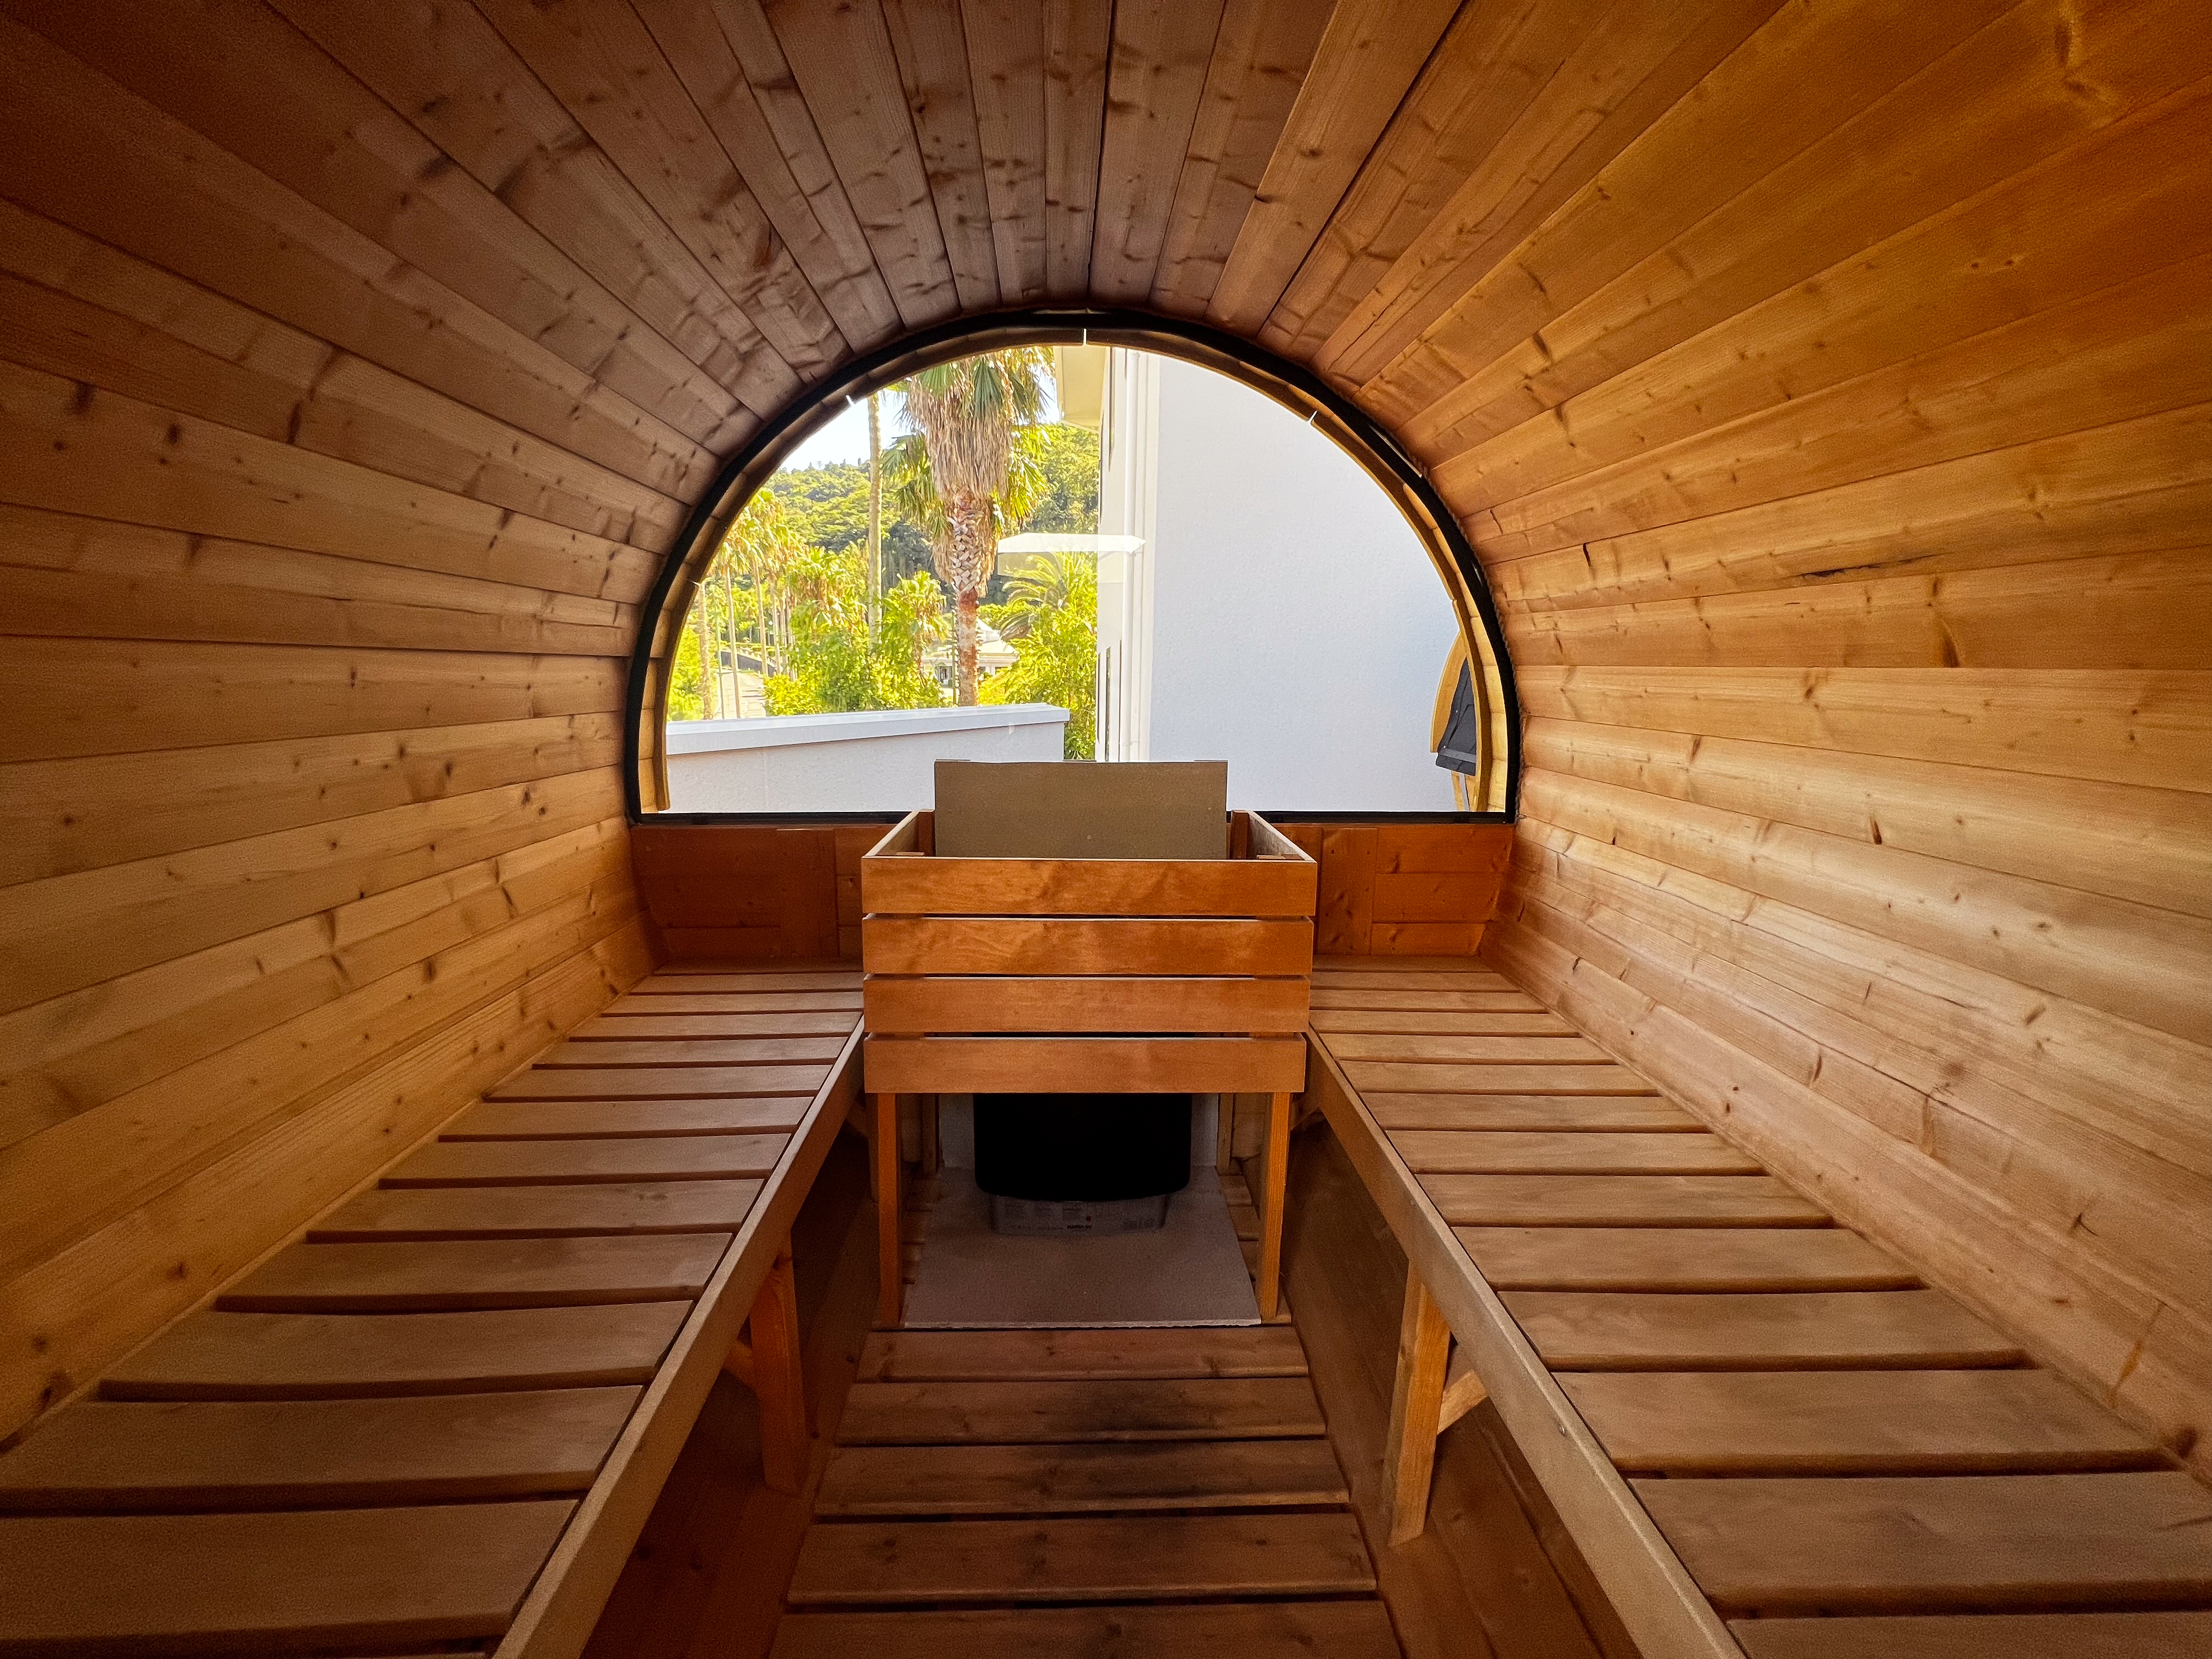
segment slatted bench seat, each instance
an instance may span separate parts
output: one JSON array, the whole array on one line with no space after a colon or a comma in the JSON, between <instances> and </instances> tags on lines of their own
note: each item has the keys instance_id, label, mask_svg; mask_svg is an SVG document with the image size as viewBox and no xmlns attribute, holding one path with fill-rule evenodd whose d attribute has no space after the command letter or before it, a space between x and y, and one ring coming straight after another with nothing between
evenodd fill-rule
<instances>
[{"instance_id":1,"label":"slatted bench seat","mask_svg":"<svg viewBox=\"0 0 2212 1659\"><path fill-rule=\"evenodd\" d=\"M0 1655L397 1653L459 1644L535 1659L579 1653L717 1372L729 1364L761 1394L768 1475L794 1490L805 1453L787 1241L793 1218L857 1096L860 976L840 968L768 972L665 969L592 1019L192 1315L132 1354L0 1460Z\"/></svg>"},{"instance_id":2,"label":"slatted bench seat","mask_svg":"<svg viewBox=\"0 0 2212 1659\"><path fill-rule=\"evenodd\" d=\"M2203 1658L2212 1654L2212 1495L2148 1440L2028 1359L2019 1346L1780 1181L1488 967L1468 959L1321 958L1313 973L1310 1088L1410 1259L1386 1480L1397 1540L1420 1531L1437 1432L1488 1393L1645 1655L1765 1659Z\"/></svg>"}]
</instances>

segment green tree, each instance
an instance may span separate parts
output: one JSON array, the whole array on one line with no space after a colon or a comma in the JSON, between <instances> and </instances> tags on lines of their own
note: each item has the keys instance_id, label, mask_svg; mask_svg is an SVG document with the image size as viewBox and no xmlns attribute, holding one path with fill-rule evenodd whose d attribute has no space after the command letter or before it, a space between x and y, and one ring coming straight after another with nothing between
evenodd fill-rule
<instances>
[{"instance_id":1,"label":"green tree","mask_svg":"<svg viewBox=\"0 0 2212 1659\"><path fill-rule=\"evenodd\" d=\"M674 720L690 720L707 718L704 702L704 684L698 631L688 626L679 633L667 694L667 719Z\"/></svg>"},{"instance_id":2,"label":"green tree","mask_svg":"<svg viewBox=\"0 0 2212 1659\"><path fill-rule=\"evenodd\" d=\"M928 470L929 491L943 517L944 534L932 537L939 576L955 596L956 699L963 706L977 701L976 658L978 609L993 570L1001 518L1018 517L1002 506L1015 470L1017 447L1037 459L1035 441L1017 446L1017 432L1036 427L1045 404L1048 356L1041 348L1015 348L958 360L921 371L898 384L905 421L921 441Z\"/></svg>"},{"instance_id":3,"label":"green tree","mask_svg":"<svg viewBox=\"0 0 2212 1659\"><path fill-rule=\"evenodd\" d=\"M1086 556L1045 555L1011 578L1008 602L985 608L986 619L1016 646L1016 662L984 682L978 700L987 703L1045 702L1068 708L1071 716L1065 732L1064 756L1072 760L1094 757L1097 678L1097 580L1094 562Z\"/></svg>"},{"instance_id":4,"label":"green tree","mask_svg":"<svg viewBox=\"0 0 2212 1659\"><path fill-rule=\"evenodd\" d=\"M835 552L807 549L788 572L790 645L787 665L765 682L765 701L771 715L940 706L944 695L922 661L926 650L946 634L947 613L942 590L927 575L912 576L883 594L878 626L869 629L866 616L867 576L864 549L850 548Z\"/></svg>"}]
</instances>

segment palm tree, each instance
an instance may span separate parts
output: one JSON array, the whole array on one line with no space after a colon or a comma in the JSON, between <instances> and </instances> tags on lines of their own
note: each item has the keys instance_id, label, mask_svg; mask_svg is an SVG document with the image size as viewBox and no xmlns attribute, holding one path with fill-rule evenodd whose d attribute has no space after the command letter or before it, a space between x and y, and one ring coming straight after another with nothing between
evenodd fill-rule
<instances>
[{"instance_id":1,"label":"palm tree","mask_svg":"<svg viewBox=\"0 0 2212 1659\"><path fill-rule=\"evenodd\" d=\"M1005 604L994 609L993 621L1001 636L1010 642L1028 637L1039 617L1066 608L1087 579L1096 586L1089 555L1039 554L1010 576Z\"/></svg>"},{"instance_id":2,"label":"palm tree","mask_svg":"<svg viewBox=\"0 0 2212 1659\"><path fill-rule=\"evenodd\" d=\"M1043 414L1048 357L1041 348L1016 348L973 356L921 371L899 383L906 422L921 441L920 457L908 453L902 469L895 459L895 476L903 471L902 497L928 495L936 511L913 514L931 538L938 574L955 595L956 702L965 706L976 702L977 607L994 567L1000 524L1015 517L1010 486L1017 482L1017 432L1034 426ZM926 490L915 462L919 459L927 463Z\"/></svg>"}]
</instances>

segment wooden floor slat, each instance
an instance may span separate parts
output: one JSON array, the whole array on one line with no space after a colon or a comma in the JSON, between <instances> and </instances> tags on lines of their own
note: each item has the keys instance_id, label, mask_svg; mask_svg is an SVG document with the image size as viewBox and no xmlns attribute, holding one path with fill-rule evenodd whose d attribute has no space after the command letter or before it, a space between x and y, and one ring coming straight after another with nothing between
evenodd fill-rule
<instances>
[{"instance_id":1,"label":"wooden floor slat","mask_svg":"<svg viewBox=\"0 0 2212 1659\"><path fill-rule=\"evenodd\" d=\"M2212 1659L2212 1612L2185 1612L1917 1617L1884 1616L1833 1619L1773 1619L1736 1621L1729 1628L1751 1659Z\"/></svg>"},{"instance_id":2,"label":"wooden floor slat","mask_svg":"<svg viewBox=\"0 0 2212 1659\"><path fill-rule=\"evenodd\" d=\"M1019 1443L1311 1436L1326 1432L1311 1384L1304 1377L1213 1378L1156 1380L1053 1380L855 1383L848 1397L840 1437L848 1444Z\"/></svg>"},{"instance_id":3,"label":"wooden floor slat","mask_svg":"<svg viewBox=\"0 0 2212 1659\"><path fill-rule=\"evenodd\" d=\"M2212 1604L2212 1492L2183 1472L2171 1472L1831 1480L1636 1480L1635 1492L1705 1591L1726 1613L1921 1612Z\"/></svg>"},{"instance_id":4,"label":"wooden floor slat","mask_svg":"<svg viewBox=\"0 0 2212 1659\"><path fill-rule=\"evenodd\" d=\"M1331 1036L1330 1049L1342 1062L1370 1061L1459 1065L1473 1062L1516 1065L1612 1065L1608 1054L1581 1036L1441 1035L1344 1031Z\"/></svg>"},{"instance_id":5,"label":"wooden floor slat","mask_svg":"<svg viewBox=\"0 0 2212 1659\"><path fill-rule=\"evenodd\" d=\"M1545 1012L1544 1004L1523 993L1511 990L1477 991L1416 989L1343 988L1316 983L1310 994L1310 1008L1316 1010L1342 1010L1348 1009L1484 1012Z\"/></svg>"},{"instance_id":6,"label":"wooden floor slat","mask_svg":"<svg viewBox=\"0 0 2212 1659\"><path fill-rule=\"evenodd\" d=\"M713 1135L514 1140L440 1140L423 1146L382 1177L386 1188L556 1185L722 1180L765 1176L774 1169L789 1139L781 1134L716 1134Z\"/></svg>"},{"instance_id":7,"label":"wooden floor slat","mask_svg":"<svg viewBox=\"0 0 2212 1659\"><path fill-rule=\"evenodd\" d=\"M757 1038L848 1035L858 1022L856 1011L833 1008L817 1010L783 1009L748 1012L642 1012L619 1007L619 1011L586 1019L569 1033L571 1045L605 1039L626 1041Z\"/></svg>"},{"instance_id":8,"label":"wooden floor slat","mask_svg":"<svg viewBox=\"0 0 2212 1659\"><path fill-rule=\"evenodd\" d=\"M1223 1659L1399 1659L1400 1650L1384 1606L1376 1600L1094 1608L988 1609L866 1613L810 1613L784 1618L777 1630L770 1659L1191 1659L1191 1656L1218 1655Z\"/></svg>"},{"instance_id":9,"label":"wooden floor slat","mask_svg":"<svg viewBox=\"0 0 2212 1659\"><path fill-rule=\"evenodd\" d=\"M1657 1091L1628 1068L1608 1063L1571 1064L1440 1063L1345 1060L1346 1074L1360 1091L1592 1095L1653 1095Z\"/></svg>"},{"instance_id":10,"label":"wooden floor slat","mask_svg":"<svg viewBox=\"0 0 2212 1659\"><path fill-rule=\"evenodd\" d=\"M678 963L666 965L632 988L632 994L678 994L789 993L859 992L863 981L858 967L811 970L768 971L728 970Z\"/></svg>"},{"instance_id":11,"label":"wooden floor slat","mask_svg":"<svg viewBox=\"0 0 2212 1659\"><path fill-rule=\"evenodd\" d=\"M1705 1126L1682 1109L1655 1095L1432 1094L1378 1092L1362 1096L1380 1126L1395 1137L1400 1131L1473 1131L1577 1133L1706 1133Z\"/></svg>"},{"instance_id":12,"label":"wooden floor slat","mask_svg":"<svg viewBox=\"0 0 2212 1659\"><path fill-rule=\"evenodd\" d=\"M631 1233L733 1232L742 1224L763 1187L759 1180L567 1186L562 1187L377 1189L360 1194L307 1230L310 1241L362 1241L397 1238L542 1237Z\"/></svg>"},{"instance_id":13,"label":"wooden floor slat","mask_svg":"<svg viewBox=\"0 0 2212 1659\"><path fill-rule=\"evenodd\" d=\"M1322 1008L1310 1010L1309 1022L1314 1030L1328 1036L1349 1033L1393 1033L1506 1037L1531 1036L1579 1037L1572 1024L1549 1012L1419 1011L1381 1009Z\"/></svg>"},{"instance_id":14,"label":"wooden floor slat","mask_svg":"<svg viewBox=\"0 0 2212 1659\"><path fill-rule=\"evenodd\" d=\"M228 1311L335 1313L447 1311L694 1298L703 1291L730 1238L726 1234L675 1234L587 1238L295 1244L284 1249L217 1297L216 1307Z\"/></svg>"},{"instance_id":15,"label":"wooden floor slat","mask_svg":"<svg viewBox=\"0 0 2212 1659\"><path fill-rule=\"evenodd\" d=\"M1334 989L1421 990L1513 992L1520 988L1498 972L1477 967L1450 970L1422 968L1416 964L1383 968L1380 959L1370 958L1360 966L1340 965L1316 959L1312 972L1313 985Z\"/></svg>"},{"instance_id":16,"label":"wooden floor slat","mask_svg":"<svg viewBox=\"0 0 2212 1659\"><path fill-rule=\"evenodd\" d=\"M1346 1510L1255 1514L816 1524L807 1534L787 1595L793 1607L912 1603L1043 1602L1362 1593L1373 1590L1375 1578L1356 1520Z\"/></svg>"},{"instance_id":17,"label":"wooden floor slat","mask_svg":"<svg viewBox=\"0 0 2212 1659\"><path fill-rule=\"evenodd\" d=\"M1456 1226L1788 1227L1829 1225L1827 1212L1771 1176L1445 1175L1424 1176L1419 1182L1446 1220Z\"/></svg>"},{"instance_id":18,"label":"wooden floor slat","mask_svg":"<svg viewBox=\"0 0 2212 1659\"><path fill-rule=\"evenodd\" d=\"M587 1307L550 1307L497 1311L341 1316L209 1312L190 1317L114 1367L101 1380L102 1396L119 1400L330 1399L395 1395L611 1386L647 1382L692 1304L687 1302L652 1302Z\"/></svg>"},{"instance_id":19,"label":"wooden floor slat","mask_svg":"<svg viewBox=\"0 0 2212 1659\"><path fill-rule=\"evenodd\" d=\"M535 1063L539 1068L631 1067L788 1065L799 1062L834 1060L849 1034L849 1029L835 1035L807 1035L706 1039L679 1039L641 1036L636 1039L572 1040L561 1044Z\"/></svg>"},{"instance_id":20,"label":"wooden floor slat","mask_svg":"<svg viewBox=\"0 0 2212 1659\"><path fill-rule=\"evenodd\" d=\"M1515 1291L1501 1297L1547 1364L1556 1370L1863 1368L1938 1368L2013 1365L2025 1359L2021 1349L1939 1291L1923 1290L1745 1294Z\"/></svg>"},{"instance_id":21,"label":"wooden floor slat","mask_svg":"<svg viewBox=\"0 0 2212 1659\"><path fill-rule=\"evenodd\" d=\"M617 1000L605 1012L606 1016L758 1015L799 1012L847 1012L856 1020L864 1003L860 990L755 992L706 992L641 988Z\"/></svg>"},{"instance_id":22,"label":"wooden floor slat","mask_svg":"<svg viewBox=\"0 0 2212 1659\"><path fill-rule=\"evenodd\" d=\"M774 1133L792 1132L803 1121L812 1097L793 1095L756 1097L637 1101L482 1102L440 1132L444 1140L500 1139L634 1139L666 1135Z\"/></svg>"},{"instance_id":23,"label":"wooden floor slat","mask_svg":"<svg viewBox=\"0 0 2212 1659\"><path fill-rule=\"evenodd\" d=\"M817 1514L836 1516L1012 1514L1333 1504L1348 1501L1344 1480L1327 1437L1101 1444L839 1446L830 1460L817 1499Z\"/></svg>"},{"instance_id":24,"label":"wooden floor slat","mask_svg":"<svg viewBox=\"0 0 2212 1659\"><path fill-rule=\"evenodd\" d=\"M641 1395L636 1386L396 1399L136 1403L86 1401L69 1407L0 1462L0 1509L18 1511L325 1508L455 1502L582 1492L588 1486Z\"/></svg>"},{"instance_id":25,"label":"wooden floor slat","mask_svg":"<svg viewBox=\"0 0 2212 1659\"><path fill-rule=\"evenodd\" d=\"M2166 1461L2160 1449L2047 1371L1995 1370L1565 1374L1559 1383L1617 1467L1633 1473L1686 1474L1837 1474L2027 1473L2161 1468Z\"/></svg>"},{"instance_id":26,"label":"wooden floor slat","mask_svg":"<svg viewBox=\"0 0 2212 1659\"><path fill-rule=\"evenodd\" d=\"M1494 1289L1678 1291L1763 1291L1914 1288L1918 1277L1855 1233L1840 1228L1576 1227L1460 1227L1455 1234Z\"/></svg>"},{"instance_id":27,"label":"wooden floor slat","mask_svg":"<svg viewBox=\"0 0 2212 1659\"><path fill-rule=\"evenodd\" d=\"M635 1067L534 1067L486 1091L486 1099L525 1101L577 1099L635 1100L757 1097L776 1095L814 1095L829 1076L828 1064L803 1065L683 1066Z\"/></svg>"},{"instance_id":28,"label":"wooden floor slat","mask_svg":"<svg viewBox=\"0 0 2212 1659\"><path fill-rule=\"evenodd\" d=\"M857 1376L863 1382L974 1381L1044 1379L1303 1376L1307 1371L1305 1355L1293 1328L1246 1326L1243 1328L939 1331L915 1330L871 1333L863 1349Z\"/></svg>"},{"instance_id":29,"label":"wooden floor slat","mask_svg":"<svg viewBox=\"0 0 2212 1659\"><path fill-rule=\"evenodd\" d=\"M1631 1174L1762 1174L1763 1166L1736 1146L1711 1133L1404 1130L1392 1136L1400 1154L1415 1173Z\"/></svg>"},{"instance_id":30,"label":"wooden floor slat","mask_svg":"<svg viewBox=\"0 0 2212 1659\"><path fill-rule=\"evenodd\" d=\"M186 1652L393 1651L402 1644L491 1638L503 1632L576 1505L562 1498L494 1504L248 1514L0 1518L0 1627L8 1632L7 1651L150 1658Z\"/></svg>"}]
</instances>

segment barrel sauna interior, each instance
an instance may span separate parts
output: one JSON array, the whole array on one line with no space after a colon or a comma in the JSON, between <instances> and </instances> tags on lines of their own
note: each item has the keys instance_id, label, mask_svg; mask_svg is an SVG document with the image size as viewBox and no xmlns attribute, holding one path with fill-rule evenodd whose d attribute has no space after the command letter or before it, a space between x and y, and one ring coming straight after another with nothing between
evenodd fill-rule
<instances>
[{"instance_id":1,"label":"barrel sauna interior","mask_svg":"<svg viewBox=\"0 0 2212 1659\"><path fill-rule=\"evenodd\" d=\"M550 1656L1008 1650L1817 1656L2212 1654L2212 14L2196 0L4 0L0 35L0 1652ZM883 823L656 822L665 683L689 592L742 496L828 409L961 349L1080 338L1174 352L1260 386L1351 448L1430 544L1469 644L1486 749L1465 848L1437 854L1378 818L1275 816L1321 865L1310 1054L1285 1219L1287 1323L1227 1348L930 1353L866 1328L878 1288L859 1086L859 860ZM1190 1444L1213 1509L1024 1520L1037 1493L915 1515L852 1473L933 1442L884 1389L1047 1400L1113 1389L1241 1401ZM759 1166L664 1127L688 1112L634 1078L607 1101L626 1153L514 1132L569 1113L579 1048L625 1041L639 1069L707 1066L684 1042L789 1044L783 1093L713 1085L718 1132L761 1133ZM1758 1401L1831 1389L1960 1440L1813 1448L1715 1475L1660 1432ZM475 1285L286 1277L462 1179L506 1231L409 1237ZM1546 1296L1641 1297L1578 1314L1717 1321L1663 1413ZM564 1211L531 1169L677 1174L699 1230L641 1247L607 1194ZM1840 1367L1744 1333L1796 1297L1911 1297ZM452 1424L570 1388L521 1477ZM1038 1529L1045 1606L964 1579L1013 1526ZM376 1318L460 1321L475 1348L363 1360ZM914 1546L896 1607L865 1602L855 1564ZM192 1345L269 1320L252 1381ZM533 1372L512 1331L561 1326L584 1347ZM371 1418L408 1467L332 1462ZM1591 1180L1541 1215L1496 1182ZM1024 1465L1005 1434L965 1467Z\"/></svg>"}]
</instances>

